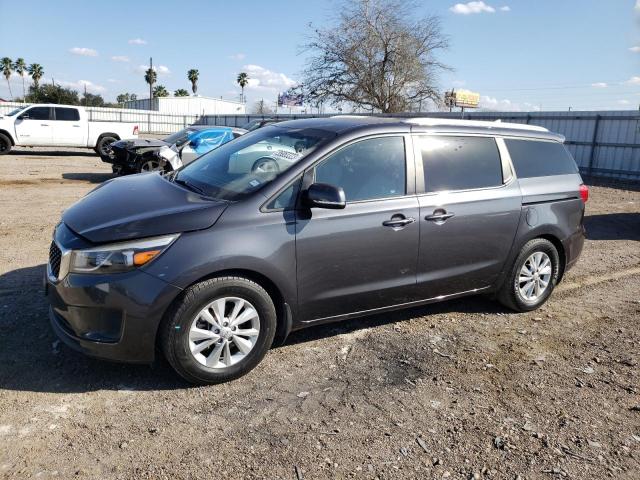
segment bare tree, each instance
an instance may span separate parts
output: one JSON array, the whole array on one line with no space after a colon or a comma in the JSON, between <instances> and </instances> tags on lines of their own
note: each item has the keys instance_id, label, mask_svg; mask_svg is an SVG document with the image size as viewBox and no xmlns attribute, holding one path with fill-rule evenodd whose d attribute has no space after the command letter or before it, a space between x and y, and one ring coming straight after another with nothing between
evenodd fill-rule
<instances>
[{"instance_id":1,"label":"bare tree","mask_svg":"<svg viewBox=\"0 0 640 480\"><path fill-rule=\"evenodd\" d=\"M254 103L253 109L253 113L262 115L269 114L273 114L274 112L272 108L263 100L265 99L262 99Z\"/></svg>"},{"instance_id":2,"label":"bare tree","mask_svg":"<svg viewBox=\"0 0 640 480\"><path fill-rule=\"evenodd\" d=\"M348 102L389 113L406 111L427 100L440 101L440 93L437 86L437 77L440 72L449 68L437 59L437 54L448 48L448 38L442 33L440 18L432 15L416 19L417 6L413 1L391 0L358 0L344 2L334 25L324 29L315 29L304 50L311 53L304 72L304 86L308 97L328 101L334 104Z\"/></svg>"}]
</instances>

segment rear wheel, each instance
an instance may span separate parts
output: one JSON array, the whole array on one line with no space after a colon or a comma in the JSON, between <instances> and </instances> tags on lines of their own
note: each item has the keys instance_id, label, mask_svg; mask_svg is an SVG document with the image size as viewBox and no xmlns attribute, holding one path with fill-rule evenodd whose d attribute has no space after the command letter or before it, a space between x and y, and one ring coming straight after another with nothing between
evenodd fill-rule
<instances>
[{"instance_id":1,"label":"rear wheel","mask_svg":"<svg viewBox=\"0 0 640 480\"><path fill-rule=\"evenodd\" d=\"M12 147L12 144L10 138L4 134L0 133L0 155L3 155L9 153Z\"/></svg>"},{"instance_id":2,"label":"rear wheel","mask_svg":"<svg viewBox=\"0 0 640 480\"><path fill-rule=\"evenodd\" d=\"M98 140L95 150L101 158L111 158L113 154L112 150L110 147L111 143L115 142L119 139L111 135L105 135Z\"/></svg>"},{"instance_id":3,"label":"rear wheel","mask_svg":"<svg viewBox=\"0 0 640 480\"><path fill-rule=\"evenodd\" d=\"M522 248L507 278L498 295L500 302L509 308L521 312L535 310L547 301L558 281L560 261L558 251L550 241L540 238L528 241Z\"/></svg>"},{"instance_id":4,"label":"rear wheel","mask_svg":"<svg viewBox=\"0 0 640 480\"><path fill-rule=\"evenodd\" d=\"M270 297L264 289L253 281L240 277L221 277L208 280L190 287L169 313L161 332L161 345L167 359L177 373L190 382L198 384L211 384L224 382L240 377L255 367L262 359L272 344L277 324L275 307Z\"/></svg>"}]
</instances>

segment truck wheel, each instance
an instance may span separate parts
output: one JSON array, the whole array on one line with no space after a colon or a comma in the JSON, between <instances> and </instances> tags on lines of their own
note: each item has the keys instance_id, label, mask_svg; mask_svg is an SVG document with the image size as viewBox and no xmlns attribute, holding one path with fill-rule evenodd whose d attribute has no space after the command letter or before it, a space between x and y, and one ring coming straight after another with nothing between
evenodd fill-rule
<instances>
[{"instance_id":1,"label":"truck wheel","mask_svg":"<svg viewBox=\"0 0 640 480\"><path fill-rule=\"evenodd\" d=\"M522 248L504 284L498 294L499 301L507 307L519 312L524 312L534 310L538 308L547 301L558 281L560 261L558 251L550 241L540 238L528 241Z\"/></svg>"},{"instance_id":2,"label":"truck wheel","mask_svg":"<svg viewBox=\"0 0 640 480\"><path fill-rule=\"evenodd\" d=\"M3 155L9 153L12 147L12 144L10 138L5 135L1 133L0 134L0 155Z\"/></svg>"},{"instance_id":3,"label":"truck wheel","mask_svg":"<svg viewBox=\"0 0 640 480\"><path fill-rule=\"evenodd\" d=\"M105 135L99 139L96 145L96 151L101 158L110 158L112 154L112 151L110 147L110 144L118 140L118 139L113 136L109 135Z\"/></svg>"},{"instance_id":4,"label":"truck wheel","mask_svg":"<svg viewBox=\"0 0 640 480\"><path fill-rule=\"evenodd\" d=\"M243 277L217 277L191 286L169 311L160 330L160 343L165 356L176 372L189 382L197 384L212 384L230 381L247 373L260 362L272 344L277 324L275 307L268 293L257 283Z\"/></svg>"}]
</instances>

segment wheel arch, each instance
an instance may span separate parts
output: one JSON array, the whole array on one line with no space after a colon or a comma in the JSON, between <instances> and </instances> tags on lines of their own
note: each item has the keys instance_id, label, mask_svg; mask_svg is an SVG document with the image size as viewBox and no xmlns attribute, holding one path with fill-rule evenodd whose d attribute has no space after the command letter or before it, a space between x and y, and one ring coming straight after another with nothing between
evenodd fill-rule
<instances>
[{"instance_id":1,"label":"wheel arch","mask_svg":"<svg viewBox=\"0 0 640 480\"><path fill-rule=\"evenodd\" d=\"M183 293L176 296L165 311L161 320L158 325L155 335L155 340L156 346L159 346L161 326L167 319L167 315L171 312L173 305L181 298L185 291L194 285L212 278L221 277L242 277L252 281L264 288L271 298L276 309L277 327L273 343L272 345L275 346L283 344L291 330L292 318L291 309L286 302L281 290L270 278L262 273L253 270L241 268L233 268L214 271L191 282L188 286L184 288Z\"/></svg>"},{"instance_id":2,"label":"wheel arch","mask_svg":"<svg viewBox=\"0 0 640 480\"><path fill-rule=\"evenodd\" d=\"M15 146L15 141L13 137L9 131L2 129L0 129L0 134L2 134L8 137L11 143L11 146Z\"/></svg>"}]
</instances>

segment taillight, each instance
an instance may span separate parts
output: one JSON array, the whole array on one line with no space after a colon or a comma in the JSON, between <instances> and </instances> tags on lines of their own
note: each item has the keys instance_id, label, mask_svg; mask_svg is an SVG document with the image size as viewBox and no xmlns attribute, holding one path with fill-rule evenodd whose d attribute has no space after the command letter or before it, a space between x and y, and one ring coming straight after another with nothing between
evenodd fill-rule
<instances>
[{"instance_id":1,"label":"taillight","mask_svg":"<svg viewBox=\"0 0 640 480\"><path fill-rule=\"evenodd\" d=\"M587 203L589 196L589 191L588 187L584 184L581 184L579 188L580 196L583 203Z\"/></svg>"},{"instance_id":2,"label":"taillight","mask_svg":"<svg viewBox=\"0 0 640 480\"><path fill-rule=\"evenodd\" d=\"M138 135L139 129L137 125L135 127L134 125L133 131L133 135Z\"/></svg>"}]
</instances>

